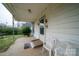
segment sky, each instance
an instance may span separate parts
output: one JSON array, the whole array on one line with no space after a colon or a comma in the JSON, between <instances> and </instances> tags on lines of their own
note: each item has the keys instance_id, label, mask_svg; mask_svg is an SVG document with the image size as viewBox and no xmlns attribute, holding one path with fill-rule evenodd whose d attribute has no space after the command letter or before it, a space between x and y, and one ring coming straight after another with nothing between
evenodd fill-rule
<instances>
[{"instance_id":1,"label":"sky","mask_svg":"<svg viewBox=\"0 0 79 59\"><path fill-rule=\"evenodd\" d=\"M0 3L0 23L5 24L8 26L13 26L12 20L13 22L12 15L8 10L5 6L4 8L4 5ZM20 27L21 26L25 23L29 23L27 22L18 21L14 20L14 27L15 27L19 26L18 25L17 26L18 22Z\"/></svg>"},{"instance_id":2,"label":"sky","mask_svg":"<svg viewBox=\"0 0 79 59\"><path fill-rule=\"evenodd\" d=\"M10 12L1 4L0 5L0 23L2 23L6 24L7 22L7 25L11 25L12 27L12 16Z\"/></svg>"},{"instance_id":3,"label":"sky","mask_svg":"<svg viewBox=\"0 0 79 59\"><path fill-rule=\"evenodd\" d=\"M5 8L3 4L0 3L0 23L7 24L5 25L12 26L13 23L12 22L13 18L12 20L12 14L6 9L8 8ZM14 24L14 26L17 27L17 25L18 21L14 21L15 26Z\"/></svg>"},{"instance_id":4,"label":"sky","mask_svg":"<svg viewBox=\"0 0 79 59\"><path fill-rule=\"evenodd\" d=\"M4 7L5 6L0 3L0 23L7 24L5 25L12 26L13 23L12 22L13 18L12 20L12 14ZM14 21L14 22L15 25L13 26L17 27L17 25L18 21ZM19 22L20 26L21 24L22 23L26 23L24 22Z\"/></svg>"}]
</instances>

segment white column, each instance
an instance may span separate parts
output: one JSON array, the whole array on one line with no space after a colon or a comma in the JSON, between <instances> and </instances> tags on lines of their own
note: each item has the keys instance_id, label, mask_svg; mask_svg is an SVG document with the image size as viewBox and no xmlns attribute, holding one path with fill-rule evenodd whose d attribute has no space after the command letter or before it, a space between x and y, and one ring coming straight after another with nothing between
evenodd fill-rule
<instances>
[{"instance_id":1,"label":"white column","mask_svg":"<svg viewBox=\"0 0 79 59\"><path fill-rule=\"evenodd\" d=\"M13 39L15 39L14 36L14 16L12 16L12 18L13 22L12 20L13 26Z\"/></svg>"}]
</instances>

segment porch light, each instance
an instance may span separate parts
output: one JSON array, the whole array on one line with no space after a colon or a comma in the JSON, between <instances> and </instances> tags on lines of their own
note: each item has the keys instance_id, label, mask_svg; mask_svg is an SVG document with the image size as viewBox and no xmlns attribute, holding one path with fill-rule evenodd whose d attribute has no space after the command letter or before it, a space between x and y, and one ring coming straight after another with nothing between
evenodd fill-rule
<instances>
[{"instance_id":1,"label":"porch light","mask_svg":"<svg viewBox=\"0 0 79 59\"><path fill-rule=\"evenodd\" d=\"M28 9L28 12L31 13L32 13L31 9Z\"/></svg>"}]
</instances>

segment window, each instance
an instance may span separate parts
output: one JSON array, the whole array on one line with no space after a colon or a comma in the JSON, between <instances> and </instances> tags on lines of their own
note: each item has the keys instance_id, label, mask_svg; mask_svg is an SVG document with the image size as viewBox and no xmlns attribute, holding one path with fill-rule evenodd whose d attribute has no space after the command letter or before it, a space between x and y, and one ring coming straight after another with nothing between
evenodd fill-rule
<instances>
[{"instance_id":1,"label":"window","mask_svg":"<svg viewBox=\"0 0 79 59\"><path fill-rule=\"evenodd\" d=\"M40 23L44 23L44 19L41 18Z\"/></svg>"},{"instance_id":2,"label":"window","mask_svg":"<svg viewBox=\"0 0 79 59\"><path fill-rule=\"evenodd\" d=\"M40 26L40 34L44 35L44 27L42 26Z\"/></svg>"},{"instance_id":3,"label":"window","mask_svg":"<svg viewBox=\"0 0 79 59\"><path fill-rule=\"evenodd\" d=\"M44 35L44 26L45 16L44 16L40 18L40 34Z\"/></svg>"}]
</instances>

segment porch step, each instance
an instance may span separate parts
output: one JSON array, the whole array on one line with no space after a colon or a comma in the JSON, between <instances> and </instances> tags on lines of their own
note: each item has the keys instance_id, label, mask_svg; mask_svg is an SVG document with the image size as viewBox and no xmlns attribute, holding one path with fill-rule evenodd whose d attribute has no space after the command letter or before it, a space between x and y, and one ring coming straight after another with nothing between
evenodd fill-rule
<instances>
[{"instance_id":1,"label":"porch step","mask_svg":"<svg viewBox=\"0 0 79 59\"><path fill-rule=\"evenodd\" d=\"M39 39L34 39L36 40L32 40L32 42L34 46L34 48L38 47L43 46L43 42Z\"/></svg>"}]
</instances>

